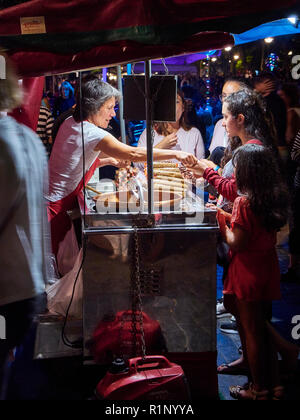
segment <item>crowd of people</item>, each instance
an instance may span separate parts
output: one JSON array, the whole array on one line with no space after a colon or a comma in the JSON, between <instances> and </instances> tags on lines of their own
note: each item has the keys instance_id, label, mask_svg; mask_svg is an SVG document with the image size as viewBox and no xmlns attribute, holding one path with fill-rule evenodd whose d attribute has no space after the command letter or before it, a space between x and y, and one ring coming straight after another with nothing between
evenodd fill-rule
<instances>
[{"instance_id":1,"label":"crowd of people","mask_svg":"<svg viewBox=\"0 0 300 420\"><path fill-rule=\"evenodd\" d=\"M289 369L298 356L295 346L283 340L271 325L272 301L280 298L280 273L276 248L276 234L286 223L290 225L291 267L286 275L296 281L300 279L299 213L300 179L300 108L297 86L284 84L279 86L272 74L262 74L249 85L246 80L232 78L221 84L221 80L216 81L214 107L209 110L204 102L202 92L182 78L176 104L176 122L154 124L154 160L177 160L187 167L197 178L204 178L212 200L207 205L216 210L220 231L217 253L219 263L224 269L224 301L217 308L217 315L228 313L234 316L242 345L242 357L231 364L218 367L219 374L242 367L247 371L249 381L245 387L232 387L231 392L237 399L284 399L284 392L278 366L278 351ZM88 75L82 80L80 101L75 99L74 88L67 80L63 80L60 87L61 95L53 108L45 96L42 104L37 133L45 146L45 150L34 133L8 116L2 116L0 120L0 185L2 196L0 217L1 265L4 269L1 276L0 314L7 320L7 340L0 342L0 383L4 377L5 363L10 351L22 342L37 310L36 304L43 298L50 264L50 225L53 255L57 256L59 245L72 225L68 213L75 207L77 196L97 168L109 165L120 167L148 160L144 131L141 135L137 147L120 142L108 129L116 115L115 108L120 96L120 92L94 75ZM11 110L21 101L20 89L13 73L8 72L10 76L0 82L0 111ZM207 124L203 123L204 107L215 127L212 139L207 140ZM85 139L85 150L83 155L82 133ZM48 201L46 214L44 197ZM198 80L200 89L205 82ZM289 204L294 211L289 213ZM47 171L47 152L49 159Z\"/></svg>"}]
</instances>

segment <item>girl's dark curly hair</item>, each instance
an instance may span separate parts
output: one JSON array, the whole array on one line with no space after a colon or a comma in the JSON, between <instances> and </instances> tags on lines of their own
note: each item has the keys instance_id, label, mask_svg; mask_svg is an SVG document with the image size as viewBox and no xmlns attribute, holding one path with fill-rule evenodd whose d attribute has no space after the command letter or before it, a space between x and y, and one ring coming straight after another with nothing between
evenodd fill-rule
<instances>
[{"instance_id":1,"label":"girl's dark curly hair","mask_svg":"<svg viewBox=\"0 0 300 420\"><path fill-rule=\"evenodd\" d=\"M278 143L276 131L274 124L272 115L266 108L265 101L261 95L249 88L242 88L240 91L233 93L224 99L224 103L227 104L229 112L236 118L240 114L244 115L245 119L245 129L247 133L255 139L259 140L266 146L271 148L276 156L278 156L278 150L276 146ZM223 166L231 159L234 151L238 147L242 145L241 141L238 137L229 138L229 144L223 158L222 165Z\"/></svg>"},{"instance_id":2,"label":"girl's dark curly hair","mask_svg":"<svg viewBox=\"0 0 300 420\"><path fill-rule=\"evenodd\" d=\"M221 161L221 167L224 168L225 166L232 158L234 150L235 150L242 145L242 143L239 137L231 137L233 138L229 138L228 145L224 153L224 155ZM224 86L228 83L235 83L239 85L241 90L247 90L252 91L252 89L247 82L247 80L239 77L230 77L225 81Z\"/></svg>"},{"instance_id":3,"label":"girl's dark curly hair","mask_svg":"<svg viewBox=\"0 0 300 420\"><path fill-rule=\"evenodd\" d=\"M266 104L262 96L258 93L249 89L243 89L234 93L233 93L223 100L227 105L229 111L236 119L240 113L244 116L244 124L246 133L256 139L260 140L265 146L274 148L275 150L278 143L276 131L274 127L273 121L271 113L267 111Z\"/></svg>"},{"instance_id":4,"label":"girl's dark curly hair","mask_svg":"<svg viewBox=\"0 0 300 420\"><path fill-rule=\"evenodd\" d=\"M260 219L263 226L269 231L278 230L286 224L289 210L289 196L288 191L283 181L276 158L269 148L254 144L247 144L238 148L235 152L233 158L233 164L236 169L236 179L239 192L247 197L249 201L251 210Z\"/></svg>"}]
</instances>

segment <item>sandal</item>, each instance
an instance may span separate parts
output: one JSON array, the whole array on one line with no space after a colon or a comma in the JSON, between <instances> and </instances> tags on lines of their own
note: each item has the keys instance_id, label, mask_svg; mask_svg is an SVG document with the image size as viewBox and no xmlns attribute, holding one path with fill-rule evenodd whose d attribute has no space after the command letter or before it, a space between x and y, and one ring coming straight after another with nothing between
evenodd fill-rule
<instances>
[{"instance_id":1,"label":"sandal","mask_svg":"<svg viewBox=\"0 0 300 420\"><path fill-rule=\"evenodd\" d=\"M223 365L218 366L217 371L218 374L231 375L235 375L248 376L249 374L249 369L245 367L242 367L239 365L221 364Z\"/></svg>"},{"instance_id":2,"label":"sandal","mask_svg":"<svg viewBox=\"0 0 300 420\"><path fill-rule=\"evenodd\" d=\"M282 386L276 386L278 387L274 387L272 391L272 400L276 400L278 401L283 400L285 395L284 391L284 387Z\"/></svg>"},{"instance_id":3,"label":"sandal","mask_svg":"<svg viewBox=\"0 0 300 420\"><path fill-rule=\"evenodd\" d=\"M259 392L253 389L253 385L251 384L247 384L243 386L231 386L229 389L231 397L238 400L268 400L269 395L269 391L267 390L259 391ZM243 395L242 396L242 391L246 391L247 392Z\"/></svg>"},{"instance_id":4,"label":"sandal","mask_svg":"<svg viewBox=\"0 0 300 420\"><path fill-rule=\"evenodd\" d=\"M246 383L246 384L242 386L238 385L231 386L229 387L230 395L233 398L238 400L240 397L241 391L248 391L249 389L250 384L248 383Z\"/></svg>"}]
</instances>

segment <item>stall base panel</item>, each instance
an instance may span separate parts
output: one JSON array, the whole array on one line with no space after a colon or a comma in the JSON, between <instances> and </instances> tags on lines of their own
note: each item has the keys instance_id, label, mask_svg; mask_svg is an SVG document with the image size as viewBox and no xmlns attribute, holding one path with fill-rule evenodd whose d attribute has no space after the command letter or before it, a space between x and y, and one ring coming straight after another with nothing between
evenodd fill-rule
<instances>
[{"instance_id":1,"label":"stall base panel","mask_svg":"<svg viewBox=\"0 0 300 420\"><path fill-rule=\"evenodd\" d=\"M192 352L197 353L216 352L216 237L215 233L191 232L162 232L140 235L141 273L143 312L153 320L158 321L162 333L166 351L174 353ZM131 280L131 248L132 234L122 235L100 235L92 238L88 245L83 272L84 304L84 340L85 344L84 355L88 360L92 357L88 345L97 326L104 320L113 320L118 312L131 310L130 288Z\"/></svg>"}]
</instances>

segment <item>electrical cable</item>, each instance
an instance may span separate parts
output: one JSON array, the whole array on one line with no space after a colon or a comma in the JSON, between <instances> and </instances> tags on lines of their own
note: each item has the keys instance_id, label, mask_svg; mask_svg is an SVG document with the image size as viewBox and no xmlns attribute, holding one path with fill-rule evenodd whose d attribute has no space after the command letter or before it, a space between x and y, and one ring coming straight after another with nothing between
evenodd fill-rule
<instances>
[{"instance_id":1,"label":"electrical cable","mask_svg":"<svg viewBox=\"0 0 300 420\"><path fill-rule=\"evenodd\" d=\"M79 277L81 270L82 270L86 255L86 247L87 249L86 240L86 236L83 234L82 252L83 251L81 264L76 276L73 287L72 294L66 313L62 330L62 335L61 335L63 343L67 346L73 348L82 348L83 346L82 340L78 340L75 342L71 342L66 335L65 331L70 309L72 305L75 293L76 287ZM86 198L85 175L85 150L84 133L83 124L82 101L82 74L80 71L79 76L79 97L80 113L81 127L82 145L83 167L83 191L84 199L83 224L86 228Z\"/></svg>"},{"instance_id":2,"label":"electrical cable","mask_svg":"<svg viewBox=\"0 0 300 420\"><path fill-rule=\"evenodd\" d=\"M81 348L83 347L83 343L81 339L74 342L71 342L66 335L65 331L68 318L70 309L72 305L75 293L76 287L79 277L81 270L82 270L86 255L86 239L84 236L82 247L83 251L82 260L80 267L77 273L75 281L73 287L72 294L66 313L62 330L62 335L61 335L63 343L67 346L73 348Z\"/></svg>"}]
</instances>

